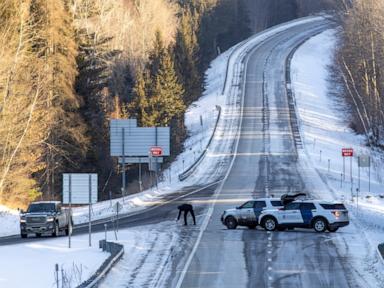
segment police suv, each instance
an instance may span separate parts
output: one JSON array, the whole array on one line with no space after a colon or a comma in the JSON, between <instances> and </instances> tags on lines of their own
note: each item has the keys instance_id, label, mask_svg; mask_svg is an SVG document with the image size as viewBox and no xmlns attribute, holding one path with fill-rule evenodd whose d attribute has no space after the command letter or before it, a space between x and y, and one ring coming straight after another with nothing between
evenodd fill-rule
<instances>
[{"instance_id":1,"label":"police suv","mask_svg":"<svg viewBox=\"0 0 384 288\"><path fill-rule=\"evenodd\" d=\"M258 224L258 220L259 216L264 209L274 209L284 207L280 198L260 198L252 200L246 202L240 206L233 209L229 209L225 210L221 217L222 223L229 229L236 229L237 226L245 226L251 229L255 229Z\"/></svg>"},{"instance_id":2,"label":"police suv","mask_svg":"<svg viewBox=\"0 0 384 288\"><path fill-rule=\"evenodd\" d=\"M347 226L349 223L348 211L342 203L336 202L329 202L318 200L294 200L292 201L288 201L282 208L276 209L263 210L260 214L258 220L261 226L268 231L273 231L276 229L282 230L286 228L312 228L317 232L323 232L327 230L331 232L335 232L341 227Z\"/></svg>"}]
</instances>

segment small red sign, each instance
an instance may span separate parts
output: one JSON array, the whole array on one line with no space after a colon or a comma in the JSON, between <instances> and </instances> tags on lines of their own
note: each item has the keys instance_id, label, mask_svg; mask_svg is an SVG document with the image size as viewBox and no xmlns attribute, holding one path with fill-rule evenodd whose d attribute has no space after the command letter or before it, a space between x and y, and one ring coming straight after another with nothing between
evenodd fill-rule
<instances>
[{"instance_id":1,"label":"small red sign","mask_svg":"<svg viewBox=\"0 0 384 288\"><path fill-rule=\"evenodd\" d=\"M345 157L353 157L353 152L354 154L353 148L342 148L342 156Z\"/></svg>"},{"instance_id":2,"label":"small red sign","mask_svg":"<svg viewBox=\"0 0 384 288\"><path fill-rule=\"evenodd\" d=\"M154 146L155 147L151 147L150 150L151 155L155 157L159 157L163 155L163 151L162 147Z\"/></svg>"}]
</instances>

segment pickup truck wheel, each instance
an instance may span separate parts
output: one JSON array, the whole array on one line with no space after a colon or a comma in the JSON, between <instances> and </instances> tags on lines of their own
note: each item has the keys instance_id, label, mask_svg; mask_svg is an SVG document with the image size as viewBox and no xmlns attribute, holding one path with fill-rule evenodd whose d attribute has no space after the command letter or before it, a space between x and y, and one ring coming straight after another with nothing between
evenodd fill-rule
<instances>
[{"instance_id":1,"label":"pickup truck wheel","mask_svg":"<svg viewBox=\"0 0 384 288\"><path fill-rule=\"evenodd\" d=\"M55 223L54 226L54 231L52 233L53 238L54 237L58 237L59 235L59 227L58 223Z\"/></svg>"},{"instance_id":2,"label":"pickup truck wheel","mask_svg":"<svg viewBox=\"0 0 384 288\"><path fill-rule=\"evenodd\" d=\"M21 233L21 238L27 238L27 234L23 233Z\"/></svg>"},{"instance_id":3,"label":"pickup truck wheel","mask_svg":"<svg viewBox=\"0 0 384 288\"><path fill-rule=\"evenodd\" d=\"M314 230L317 232L324 232L326 229L327 225L326 220L322 219L324 218L318 217L320 218L315 218L312 225Z\"/></svg>"},{"instance_id":4,"label":"pickup truck wheel","mask_svg":"<svg viewBox=\"0 0 384 288\"><path fill-rule=\"evenodd\" d=\"M270 231L274 231L277 227L277 222L274 218L270 217L265 217L263 220L263 228L264 226L265 230Z\"/></svg>"},{"instance_id":5,"label":"pickup truck wheel","mask_svg":"<svg viewBox=\"0 0 384 288\"><path fill-rule=\"evenodd\" d=\"M236 219L232 216L228 216L225 220L225 225L226 225L228 229L236 229L237 225L237 223Z\"/></svg>"},{"instance_id":6,"label":"pickup truck wheel","mask_svg":"<svg viewBox=\"0 0 384 288\"><path fill-rule=\"evenodd\" d=\"M40 233L36 233L36 237L40 238L42 234Z\"/></svg>"}]
</instances>

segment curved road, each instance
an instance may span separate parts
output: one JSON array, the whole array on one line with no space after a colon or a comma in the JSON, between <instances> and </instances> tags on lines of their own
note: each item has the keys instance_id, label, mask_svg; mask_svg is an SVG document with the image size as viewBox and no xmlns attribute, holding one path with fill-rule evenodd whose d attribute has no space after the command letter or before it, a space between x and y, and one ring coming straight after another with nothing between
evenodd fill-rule
<instances>
[{"instance_id":1,"label":"curved road","mask_svg":"<svg viewBox=\"0 0 384 288\"><path fill-rule=\"evenodd\" d=\"M287 192L309 190L304 183L311 183L297 161L297 154L294 135L292 131L286 86L286 62L291 52L307 39L329 28L332 24L325 20L316 20L309 23L297 25L270 37L253 48L244 59L245 72L242 76L243 110L237 149L230 170L223 181L191 193L201 187L189 187L165 198L166 202L135 215L124 216L119 221L121 228L153 224L176 219L178 203L185 201L195 201L198 218L198 227L181 231L182 241L179 254L171 255L172 261L164 268L171 274L163 287L231 287L361 287L355 281L358 273L353 263L357 259L348 254L349 245L343 237L343 229L337 233L315 233L310 230L297 230L290 232L269 232L239 228L235 230L228 230L219 222L222 212L245 199L280 195ZM21 239L17 236L0 238L0 245L4 245L47 240L51 238L35 239ZM87 225L81 225L74 230L75 234L87 233ZM98 221L94 227L94 231L103 231L105 221ZM221 171L227 164L225 159L217 168L211 168ZM217 204L211 207L212 199L217 196ZM365 245L360 243L352 248L357 249ZM209 207L213 208L212 216L207 212ZM380 287L370 282L371 287ZM366 250L361 248L363 257ZM348 230L357 235L356 230Z\"/></svg>"},{"instance_id":2,"label":"curved road","mask_svg":"<svg viewBox=\"0 0 384 288\"><path fill-rule=\"evenodd\" d=\"M290 53L305 40L329 28L331 24L324 20L296 26L269 38L255 48L247 55L244 81L242 126L236 155L231 170L222 187L218 199L264 197L272 195L277 196L287 192L306 190L305 183L311 179L303 179L298 163L295 142L291 128L285 79L286 61ZM216 205L208 225L201 238L190 264L180 268L179 278L173 280L172 286L183 287L352 287L350 274L345 257L340 257L332 240L335 234L328 233L318 234L310 231L270 233L239 228L233 231L225 229L219 220L223 210L232 207L223 205Z\"/></svg>"}]
</instances>

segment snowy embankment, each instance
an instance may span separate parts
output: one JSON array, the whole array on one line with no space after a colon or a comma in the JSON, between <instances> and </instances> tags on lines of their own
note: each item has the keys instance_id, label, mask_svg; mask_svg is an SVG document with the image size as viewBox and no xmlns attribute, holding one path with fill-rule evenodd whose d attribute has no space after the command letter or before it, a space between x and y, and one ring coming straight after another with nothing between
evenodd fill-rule
<instances>
[{"instance_id":1,"label":"snowy embankment","mask_svg":"<svg viewBox=\"0 0 384 288\"><path fill-rule=\"evenodd\" d=\"M101 252L96 241L91 249L88 246L88 235L78 236L72 238L72 248L68 249L68 240L64 237L42 241L8 246L0 246L0 253L1 257L0 264L0 287L14 288L21 287L35 288L50 287L56 287L55 276L55 265L58 264L59 270L60 287L75 287L90 277L99 267L110 254ZM102 234L94 235L94 239L101 238ZM63 277L66 285L61 286Z\"/></svg>"},{"instance_id":2,"label":"snowy embankment","mask_svg":"<svg viewBox=\"0 0 384 288\"><path fill-rule=\"evenodd\" d=\"M361 232L365 235L365 239L371 244L371 248L361 248L361 252L369 250L372 254L379 243L384 242L384 201L381 197L384 193L383 172L383 154L373 151L366 147L364 137L355 133L348 126L348 117L346 105L342 100L329 93L329 68L336 43L336 30L327 30L327 31L311 39L299 48L293 57L291 65L292 87L294 92L304 149L299 152L303 173L311 180L308 186L313 195L322 198L344 200L350 211L350 215L353 223L344 229L348 235L340 235L343 239L355 244L354 250L358 250L358 242L363 243ZM368 168L360 168L360 189L359 198L357 199L358 178L357 155L371 155L373 164L371 168L371 184L369 188ZM345 177L343 177L343 159L341 153L341 148L353 148L355 152L354 158L345 158ZM350 171L350 160L352 160L352 182Z\"/></svg>"}]
</instances>

